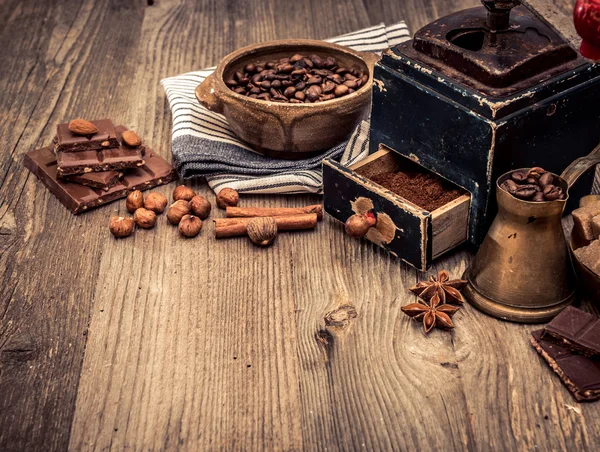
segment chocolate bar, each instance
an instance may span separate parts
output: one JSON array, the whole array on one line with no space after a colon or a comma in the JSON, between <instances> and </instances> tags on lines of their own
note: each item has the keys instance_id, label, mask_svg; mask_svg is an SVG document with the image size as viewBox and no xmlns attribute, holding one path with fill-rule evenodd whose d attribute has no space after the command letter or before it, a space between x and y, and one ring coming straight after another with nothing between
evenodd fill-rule
<instances>
[{"instance_id":1,"label":"chocolate bar","mask_svg":"<svg viewBox=\"0 0 600 452\"><path fill-rule=\"evenodd\" d=\"M563 346L573 351L581 353L589 357L600 355L600 318L572 306L568 306L547 325L544 330L544 338L551 336L555 342L557 341Z\"/></svg>"},{"instance_id":2,"label":"chocolate bar","mask_svg":"<svg viewBox=\"0 0 600 452\"><path fill-rule=\"evenodd\" d=\"M96 134L89 136L76 135L70 131L68 123L61 124L57 125L57 132L56 151L67 152L75 152L102 149L114 147L118 147L120 144L118 140L114 125L110 119L101 119L103 120L89 121L96 126L98 130Z\"/></svg>"},{"instance_id":3,"label":"chocolate bar","mask_svg":"<svg viewBox=\"0 0 600 452\"><path fill-rule=\"evenodd\" d=\"M118 199L126 197L132 190L145 190L160 185L168 183L175 179L177 175L174 169L170 164L150 150L146 148L146 164L137 168L128 170L121 180L107 191L104 191L75 183L67 182L57 179L56 158L51 148L47 147L31 151L25 154L24 165L43 182L52 194L75 215Z\"/></svg>"},{"instance_id":4,"label":"chocolate bar","mask_svg":"<svg viewBox=\"0 0 600 452\"><path fill-rule=\"evenodd\" d=\"M59 178L75 174L82 174L100 171L121 170L138 167L144 165L143 147L134 148L119 146L119 147L101 150L95 150L75 152L57 152L57 174Z\"/></svg>"},{"instance_id":5,"label":"chocolate bar","mask_svg":"<svg viewBox=\"0 0 600 452\"><path fill-rule=\"evenodd\" d=\"M575 353L561 345L543 338L543 330L537 330L532 333L531 342L538 352L548 363L577 401L592 401L600 399L600 361Z\"/></svg>"},{"instance_id":6,"label":"chocolate bar","mask_svg":"<svg viewBox=\"0 0 600 452\"><path fill-rule=\"evenodd\" d=\"M62 180L80 184L107 191L120 180L124 173L121 171L105 171L101 172L96 172L67 176L60 179Z\"/></svg>"}]
</instances>

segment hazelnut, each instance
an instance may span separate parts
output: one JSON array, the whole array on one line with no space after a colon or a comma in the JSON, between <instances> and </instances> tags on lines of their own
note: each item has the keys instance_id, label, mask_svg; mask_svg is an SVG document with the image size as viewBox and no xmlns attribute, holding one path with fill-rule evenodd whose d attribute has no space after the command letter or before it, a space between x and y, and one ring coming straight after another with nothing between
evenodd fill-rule
<instances>
[{"instance_id":1,"label":"hazelnut","mask_svg":"<svg viewBox=\"0 0 600 452\"><path fill-rule=\"evenodd\" d=\"M144 200L142 192L138 190L134 190L127 196L126 201L126 208L130 213L134 213L138 209L144 206Z\"/></svg>"},{"instance_id":2,"label":"hazelnut","mask_svg":"<svg viewBox=\"0 0 600 452\"><path fill-rule=\"evenodd\" d=\"M238 192L233 189L229 188L223 188L218 194L216 198L217 205L224 210L228 206L237 206L239 200L239 196Z\"/></svg>"},{"instance_id":3,"label":"hazelnut","mask_svg":"<svg viewBox=\"0 0 600 452\"><path fill-rule=\"evenodd\" d=\"M204 197L200 195L196 195L191 199L190 204L191 212L195 215L199 217L200 219L204 219L208 217L211 211L212 206L210 202Z\"/></svg>"},{"instance_id":4,"label":"hazelnut","mask_svg":"<svg viewBox=\"0 0 600 452\"><path fill-rule=\"evenodd\" d=\"M150 210L143 208L139 208L134 212L133 219L137 226L145 229L149 229L155 226L156 220L156 213Z\"/></svg>"},{"instance_id":5,"label":"hazelnut","mask_svg":"<svg viewBox=\"0 0 600 452\"><path fill-rule=\"evenodd\" d=\"M109 229L112 234L117 238L121 238L129 236L133 233L134 227L134 223L133 219L129 217L113 216L110 220L109 225Z\"/></svg>"},{"instance_id":6,"label":"hazelnut","mask_svg":"<svg viewBox=\"0 0 600 452\"><path fill-rule=\"evenodd\" d=\"M376 224L376 218L373 212L368 212L365 214L356 214L349 217L345 224L345 230L347 234L351 237L356 238L364 237L367 233L370 228Z\"/></svg>"},{"instance_id":7,"label":"hazelnut","mask_svg":"<svg viewBox=\"0 0 600 452\"><path fill-rule=\"evenodd\" d=\"M193 215L184 215L179 224L179 229L180 233L186 237L194 237L199 234L199 233L202 228L202 220L198 217Z\"/></svg>"},{"instance_id":8,"label":"hazelnut","mask_svg":"<svg viewBox=\"0 0 600 452\"><path fill-rule=\"evenodd\" d=\"M164 211L166 207L168 202L165 196L160 193L154 192L145 197L144 203L144 207L149 210L151 210L158 214L160 214Z\"/></svg>"},{"instance_id":9,"label":"hazelnut","mask_svg":"<svg viewBox=\"0 0 600 452\"><path fill-rule=\"evenodd\" d=\"M183 200L178 200L172 204L169 208L167 212L167 218L170 223L174 225L179 224L183 216L188 214L190 211L190 202Z\"/></svg>"},{"instance_id":10,"label":"hazelnut","mask_svg":"<svg viewBox=\"0 0 600 452\"><path fill-rule=\"evenodd\" d=\"M174 201L181 200L190 201L196 194L194 190L184 185L179 185L181 186L176 187L174 191L172 196Z\"/></svg>"},{"instance_id":11,"label":"hazelnut","mask_svg":"<svg viewBox=\"0 0 600 452\"><path fill-rule=\"evenodd\" d=\"M252 242L258 245L263 246L271 245L277 236L277 224L275 219L271 217L256 217L249 220L247 227L247 233Z\"/></svg>"}]
</instances>

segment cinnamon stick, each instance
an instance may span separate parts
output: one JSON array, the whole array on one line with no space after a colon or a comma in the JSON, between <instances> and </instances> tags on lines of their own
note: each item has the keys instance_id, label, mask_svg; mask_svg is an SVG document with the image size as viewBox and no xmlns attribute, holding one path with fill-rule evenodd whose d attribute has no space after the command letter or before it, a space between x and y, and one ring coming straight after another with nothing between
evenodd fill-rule
<instances>
[{"instance_id":1,"label":"cinnamon stick","mask_svg":"<svg viewBox=\"0 0 600 452\"><path fill-rule=\"evenodd\" d=\"M309 206L293 208L279 207L270 208L266 207L226 207L226 215L228 218L249 217L272 217L298 215L316 213L319 221L323 219L323 212L322 205L319 204L315 205L309 205Z\"/></svg>"},{"instance_id":2,"label":"cinnamon stick","mask_svg":"<svg viewBox=\"0 0 600 452\"><path fill-rule=\"evenodd\" d=\"M221 238L247 235L247 225L251 218L218 218L213 220L215 224L215 238ZM276 220L278 231L311 229L315 228L317 223L317 213L311 213L310 214L294 215L278 216L272 217Z\"/></svg>"}]
</instances>

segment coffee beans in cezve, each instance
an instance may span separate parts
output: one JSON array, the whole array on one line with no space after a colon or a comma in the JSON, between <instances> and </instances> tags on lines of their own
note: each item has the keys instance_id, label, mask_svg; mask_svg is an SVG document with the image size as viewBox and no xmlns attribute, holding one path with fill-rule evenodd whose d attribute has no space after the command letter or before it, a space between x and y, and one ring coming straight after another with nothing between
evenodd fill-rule
<instances>
[{"instance_id":1,"label":"coffee beans in cezve","mask_svg":"<svg viewBox=\"0 0 600 452\"><path fill-rule=\"evenodd\" d=\"M540 202L553 201L558 199L562 200L566 198L566 194L560 186L554 184L558 180L555 180L556 176L540 167L535 167L528 170L518 171L511 173L510 178L505 181L501 184L501 188L517 198L520 199L533 202Z\"/></svg>"},{"instance_id":2,"label":"coffee beans in cezve","mask_svg":"<svg viewBox=\"0 0 600 452\"><path fill-rule=\"evenodd\" d=\"M228 87L236 93L256 99L276 102L291 103L309 103L325 101L345 96L357 90L368 81L368 75L357 69L340 66L335 58L330 56L325 58L313 54L308 56L296 54L288 58L247 64L244 68L237 71L229 78L225 82Z\"/></svg>"}]
</instances>

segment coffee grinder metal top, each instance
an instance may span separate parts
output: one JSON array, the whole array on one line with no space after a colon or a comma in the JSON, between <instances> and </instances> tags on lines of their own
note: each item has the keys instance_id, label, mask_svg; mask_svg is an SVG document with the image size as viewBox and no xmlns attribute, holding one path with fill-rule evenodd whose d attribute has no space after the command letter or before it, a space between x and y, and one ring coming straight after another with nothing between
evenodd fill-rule
<instances>
[{"instance_id":1,"label":"coffee grinder metal top","mask_svg":"<svg viewBox=\"0 0 600 452\"><path fill-rule=\"evenodd\" d=\"M494 182L498 176L514 168L540 166L558 174L575 158L588 154L600 140L600 65L588 62L575 51L546 23L516 0L482 0L483 6L461 11L439 19L416 32L413 39L387 50L375 68L370 140L370 153L385 145L471 192L469 240L476 245L481 242L495 214ZM589 190L592 178L588 177L581 185L581 191Z\"/></svg>"}]
</instances>

